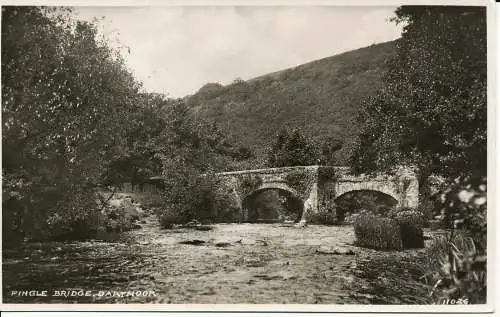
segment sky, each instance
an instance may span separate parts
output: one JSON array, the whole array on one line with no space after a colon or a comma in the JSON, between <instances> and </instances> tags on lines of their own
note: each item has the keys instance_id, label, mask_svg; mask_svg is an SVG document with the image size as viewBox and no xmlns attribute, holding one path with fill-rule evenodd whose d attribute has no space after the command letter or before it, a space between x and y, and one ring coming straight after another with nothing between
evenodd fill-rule
<instances>
[{"instance_id":1,"label":"sky","mask_svg":"<svg viewBox=\"0 0 500 317\"><path fill-rule=\"evenodd\" d=\"M149 92L164 93L172 97L181 97L194 93L206 83L230 84L235 78L248 79L347 51L395 39L401 36L401 27L387 20L393 16L394 7L338 6L317 6L281 7L261 6L234 7L229 6L185 7L164 6L160 7L78 7L75 14L81 19L88 20L105 17L99 23L100 32L115 46L119 46L129 68Z\"/></svg>"}]
</instances>

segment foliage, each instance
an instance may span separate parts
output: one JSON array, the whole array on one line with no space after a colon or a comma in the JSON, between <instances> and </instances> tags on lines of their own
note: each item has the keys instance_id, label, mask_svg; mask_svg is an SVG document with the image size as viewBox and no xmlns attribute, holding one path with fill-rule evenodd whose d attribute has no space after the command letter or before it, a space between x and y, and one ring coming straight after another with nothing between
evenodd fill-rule
<instances>
[{"instance_id":1,"label":"foliage","mask_svg":"<svg viewBox=\"0 0 500 317\"><path fill-rule=\"evenodd\" d=\"M464 176L455 179L446 189L435 196L439 200L438 204L442 219L446 227L452 229L465 229L469 231L480 252L486 252L487 230L487 186L485 177L475 178Z\"/></svg>"},{"instance_id":2,"label":"foliage","mask_svg":"<svg viewBox=\"0 0 500 317\"><path fill-rule=\"evenodd\" d=\"M170 229L176 225L185 224L189 222L187 215L182 213L181 208L180 210L176 204L172 206L167 206L163 209L158 209L157 212L161 228Z\"/></svg>"},{"instance_id":3,"label":"foliage","mask_svg":"<svg viewBox=\"0 0 500 317\"><path fill-rule=\"evenodd\" d=\"M396 220L389 218L379 217L371 215L359 215L354 222L354 229L356 238L356 242L358 245L381 250L401 250L403 247L400 226Z\"/></svg>"},{"instance_id":4,"label":"foliage","mask_svg":"<svg viewBox=\"0 0 500 317\"><path fill-rule=\"evenodd\" d=\"M387 214L388 217L407 222L409 222L417 226L422 228L426 226L427 222L422 212L413 208L407 207L393 207Z\"/></svg>"},{"instance_id":5,"label":"foliage","mask_svg":"<svg viewBox=\"0 0 500 317\"><path fill-rule=\"evenodd\" d=\"M362 126L356 149L353 153L351 163L358 172L389 169L399 165L413 165L418 167L422 175L436 174L446 176L457 176L463 174L475 174L486 175L486 114L487 110L486 91L486 7L420 6L402 6L396 10L395 22L404 24L402 37L397 43L397 55L389 62L389 70L384 80L385 86L377 96L365 100L358 118Z\"/></svg>"},{"instance_id":6,"label":"foliage","mask_svg":"<svg viewBox=\"0 0 500 317\"><path fill-rule=\"evenodd\" d=\"M453 235L449 234L435 239L430 246L428 252L427 273L428 279L434 286L431 295L433 299L436 303L443 303L444 301L466 299L469 304L484 304L486 301L487 280L486 275L486 256L478 254L475 242L466 231L460 230L456 230Z\"/></svg>"},{"instance_id":7,"label":"foliage","mask_svg":"<svg viewBox=\"0 0 500 317\"><path fill-rule=\"evenodd\" d=\"M200 175L195 169L185 168L181 169L167 171L165 178L166 188L162 196L162 207L158 208L158 212L162 226L169 226L173 224L177 224L186 223L192 220L204 222L233 222L242 220L242 213L232 194L215 175L209 174Z\"/></svg>"},{"instance_id":8,"label":"foliage","mask_svg":"<svg viewBox=\"0 0 500 317\"><path fill-rule=\"evenodd\" d=\"M339 218L335 213L330 210L320 210L316 213L314 213L308 217L308 223L315 224L329 225L333 225L341 223L343 219L339 219Z\"/></svg>"},{"instance_id":9,"label":"foliage","mask_svg":"<svg viewBox=\"0 0 500 317\"><path fill-rule=\"evenodd\" d=\"M285 210L283 202L284 202L284 197L281 196L279 191L275 190L265 190L251 197L246 197L244 204L248 211L248 221L254 221L260 219L264 219L268 220L281 218L279 217L284 214Z\"/></svg>"},{"instance_id":10,"label":"foliage","mask_svg":"<svg viewBox=\"0 0 500 317\"><path fill-rule=\"evenodd\" d=\"M317 165L319 162L319 154L318 150L313 144L312 140L308 139L300 130L296 129L289 131L286 129L282 129L277 135L275 141L268 152L268 166L273 167L300 166Z\"/></svg>"},{"instance_id":11,"label":"foliage","mask_svg":"<svg viewBox=\"0 0 500 317\"><path fill-rule=\"evenodd\" d=\"M159 150L163 141L162 137L168 124L168 109L173 101L168 100L165 96L158 94L151 94L141 93L137 99L137 108L131 113L126 132L124 136L125 142L122 147L120 155L114 158L110 163L102 176L102 184L118 186L126 182L130 182L132 186L144 183L148 178L162 174L162 164L159 154Z\"/></svg>"},{"instance_id":12,"label":"foliage","mask_svg":"<svg viewBox=\"0 0 500 317\"><path fill-rule=\"evenodd\" d=\"M178 224L184 222L188 222L202 216L208 212L210 196L211 192L207 190L204 182L199 173L196 169L187 167L180 167L167 170L164 176L165 190L162 194L162 207L157 210L160 219L160 223L164 226L167 224ZM203 209L198 209L200 207Z\"/></svg>"},{"instance_id":13,"label":"foliage","mask_svg":"<svg viewBox=\"0 0 500 317\"><path fill-rule=\"evenodd\" d=\"M218 190L215 191L214 203L214 207L210 219L211 222L230 222L228 223L236 222L240 222L244 220L242 211L237 202L234 196L234 194L226 190L222 187L218 187Z\"/></svg>"},{"instance_id":14,"label":"foliage","mask_svg":"<svg viewBox=\"0 0 500 317\"><path fill-rule=\"evenodd\" d=\"M97 39L95 26L87 22L75 21L69 18L69 10L32 7L2 7L2 114L3 176L5 181L3 205L4 227L19 233L7 237L28 238L42 237L46 238L71 231L80 232L90 232L92 219L97 217L97 210L94 200L95 191L99 185L101 173L115 156L119 155L128 116L134 108L139 85L125 67L121 57L108 47L106 43Z\"/></svg>"},{"instance_id":15,"label":"foliage","mask_svg":"<svg viewBox=\"0 0 500 317\"><path fill-rule=\"evenodd\" d=\"M317 146L319 149L320 156L319 160L319 164L327 166L330 165L337 165L336 152L342 149L344 142L341 140L330 136L322 139L321 142L316 141Z\"/></svg>"},{"instance_id":16,"label":"foliage","mask_svg":"<svg viewBox=\"0 0 500 317\"><path fill-rule=\"evenodd\" d=\"M326 166L320 166L318 169L318 184L324 184L328 182L333 183L340 177L338 173L334 167Z\"/></svg>"},{"instance_id":17,"label":"foliage","mask_svg":"<svg viewBox=\"0 0 500 317\"><path fill-rule=\"evenodd\" d=\"M206 175L203 177L204 185L204 189L209 199L208 199L198 207L198 210L209 207L208 214L204 217L198 216L198 219L209 222L224 222L228 223L235 222L241 222L243 219L243 213L234 193L234 189L228 183L214 175Z\"/></svg>"},{"instance_id":18,"label":"foliage","mask_svg":"<svg viewBox=\"0 0 500 317\"><path fill-rule=\"evenodd\" d=\"M198 120L193 115L182 100L161 100L161 105L158 109L161 120L158 131L146 139L151 140L147 150L154 158L160 162L163 181L162 207L158 211L164 225L170 222L189 221L195 219L204 221L216 216L216 209L221 207L223 199L216 189L219 185L218 180L210 173L215 170L220 170L231 165L232 160L243 152L241 148L235 148L216 125Z\"/></svg>"},{"instance_id":19,"label":"foliage","mask_svg":"<svg viewBox=\"0 0 500 317\"><path fill-rule=\"evenodd\" d=\"M119 184L123 182L130 182L134 185L146 182L150 177L160 175L167 164L164 160L185 160L177 163L191 166L201 171L229 169L238 162L249 159L253 154L247 147L231 144L221 129L214 122L207 122L196 118L189 110L183 100L178 100L169 99L162 95L148 93L139 95L139 108L132 114L126 137L127 142L123 149L123 154L112 162L105 176L105 183L110 184Z\"/></svg>"},{"instance_id":20,"label":"foliage","mask_svg":"<svg viewBox=\"0 0 500 317\"><path fill-rule=\"evenodd\" d=\"M394 219L397 221L400 227L403 246L403 248L424 248L424 242L423 229L427 224L427 223L422 213L412 208L408 207L393 207L390 211L386 213L387 217Z\"/></svg>"},{"instance_id":21,"label":"foliage","mask_svg":"<svg viewBox=\"0 0 500 317\"><path fill-rule=\"evenodd\" d=\"M263 182L262 178L258 175L248 174L250 175L245 175L241 177L242 178L238 180L238 185L237 185L239 193L244 197L250 194L260 186L261 186Z\"/></svg>"},{"instance_id":22,"label":"foliage","mask_svg":"<svg viewBox=\"0 0 500 317\"><path fill-rule=\"evenodd\" d=\"M401 216L396 219L400 227L403 248L422 248L425 246L424 241L423 229L422 222L422 218L414 216Z\"/></svg>"},{"instance_id":23,"label":"foliage","mask_svg":"<svg viewBox=\"0 0 500 317\"><path fill-rule=\"evenodd\" d=\"M379 216L389 216L389 212L397 202L395 199L385 194L379 192L366 190L356 191L348 192L340 196L335 199L336 211L338 215L342 218L346 215L357 213L364 212Z\"/></svg>"},{"instance_id":24,"label":"foliage","mask_svg":"<svg viewBox=\"0 0 500 317\"><path fill-rule=\"evenodd\" d=\"M315 176L311 171L305 170L293 170L286 173L285 180L288 185L297 191L301 199L305 199L309 193L315 181Z\"/></svg>"},{"instance_id":25,"label":"foliage","mask_svg":"<svg viewBox=\"0 0 500 317\"><path fill-rule=\"evenodd\" d=\"M90 233L94 230L94 218L99 217L99 208L94 199L97 189L103 186L118 186L125 182L140 184L152 176L160 175L163 170L173 168L179 174L170 180L189 187L181 187L177 191L169 186L174 204L189 203L188 188L195 185L199 174L209 170L227 168L236 161L249 158L252 154L247 148L230 144L225 136L215 124L197 120L182 100L171 100L160 94L140 93L140 86L126 69L120 56L108 47L106 43L97 39L95 26L89 23L71 20L65 11L33 7L3 7L2 58L3 165L4 189L4 228L11 228L9 237L26 238L37 236L44 232L47 238L73 230Z\"/></svg>"},{"instance_id":26,"label":"foliage","mask_svg":"<svg viewBox=\"0 0 500 317\"><path fill-rule=\"evenodd\" d=\"M252 149L255 155L246 162L246 169L259 168L266 164L269 145L276 136L276 127L297 127L319 144L325 139L330 138L342 141L343 146L328 161L343 164L347 163L347 157L358 130L359 124L355 122L355 115L363 98L374 95L381 86L381 76L386 70L385 60L394 54L394 41L371 46L326 58L278 72L247 80L245 85L225 85L212 84L203 87L194 95L186 97L186 101L199 117L217 122L231 137L231 141Z\"/></svg>"},{"instance_id":27,"label":"foliage","mask_svg":"<svg viewBox=\"0 0 500 317\"><path fill-rule=\"evenodd\" d=\"M436 285L435 294L440 299L458 299L463 297L468 298L470 303L486 303L486 275L487 227L486 178L476 178L464 176L456 179L438 196L444 223L452 230L449 236L440 253L440 277ZM455 231L466 232L466 239L470 241L468 245L455 243L464 239L458 239Z\"/></svg>"},{"instance_id":28,"label":"foliage","mask_svg":"<svg viewBox=\"0 0 500 317\"><path fill-rule=\"evenodd\" d=\"M271 167L301 166L316 165L320 164L325 165L334 165L335 161L334 153L342 148L342 141L331 137L327 137L320 142L306 136L306 134L298 129L289 130L287 129L281 129L278 133L274 142L268 150L267 157L267 165Z\"/></svg>"},{"instance_id":29,"label":"foliage","mask_svg":"<svg viewBox=\"0 0 500 317\"><path fill-rule=\"evenodd\" d=\"M385 87L378 95L366 101L358 118L363 124L357 147L352 156L351 163L358 172L389 169L397 165L413 165L419 168L421 188L426 188L427 177L432 174L439 175L455 180L441 196L441 210L444 222L450 228L465 228L471 236L475 245L475 253L461 256L452 246L451 240L448 246L448 255L442 267L444 286L443 296L454 299L458 296L469 296L473 302L484 302L486 286L482 282L485 275L486 251L486 178L486 168L487 104L486 7L420 6L402 6L396 10L395 22L404 24L402 37L397 43L397 54L389 64L389 71L385 78Z\"/></svg>"}]
</instances>

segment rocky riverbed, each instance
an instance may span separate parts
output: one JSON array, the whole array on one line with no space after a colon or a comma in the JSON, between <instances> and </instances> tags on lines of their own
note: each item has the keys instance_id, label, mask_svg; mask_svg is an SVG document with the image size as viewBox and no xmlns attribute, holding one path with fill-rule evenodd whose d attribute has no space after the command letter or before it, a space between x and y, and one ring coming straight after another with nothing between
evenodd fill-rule
<instances>
[{"instance_id":1,"label":"rocky riverbed","mask_svg":"<svg viewBox=\"0 0 500 317\"><path fill-rule=\"evenodd\" d=\"M355 247L353 226L329 226L311 225L301 228L279 224L217 224L210 230L197 230L193 228L161 229L155 216L148 215L139 229L120 234L110 241L96 240L74 242L26 243L15 247L4 246L3 259L3 294L5 303L212 303L229 304L233 303L284 304L428 304L430 288L421 277L424 273L419 264L425 255L425 249L387 252Z\"/></svg>"}]
</instances>

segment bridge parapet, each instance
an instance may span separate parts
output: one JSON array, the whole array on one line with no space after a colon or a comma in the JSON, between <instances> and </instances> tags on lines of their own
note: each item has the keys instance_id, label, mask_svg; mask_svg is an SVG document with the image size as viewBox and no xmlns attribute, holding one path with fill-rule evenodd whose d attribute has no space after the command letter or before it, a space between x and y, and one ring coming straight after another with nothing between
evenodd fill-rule
<instances>
[{"instance_id":1,"label":"bridge parapet","mask_svg":"<svg viewBox=\"0 0 500 317\"><path fill-rule=\"evenodd\" d=\"M289 167L267 168L262 169L244 170L239 171L219 172L214 174L224 176L238 175L253 174L257 175L276 174L284 174L288 173L292 171L302 171L300 170L308 171L312 171L316 170L321 166L293 166Z\"/></svg>"},{"instance_id":2,"label":"bridge parapet","mask_svg":"<svg viewBox=\"0 0 500 317\"><path fill-rule=\"evenodd\" d=\"M399 206L416 208L418 204L418 181L412 169L402 169L390 174L366 175L354 175L349 167L341 166L324 166L314 165L312 166L300 166L221 172L215 174L236 198L239 207L243 209L243 201L257 192L269 189L284 191L301 201L303 205L303 212L302 221L306 221L312 214L321 212L335 212L335 199L347 192L368 190L381 192L394 198Z\"/></svg>"}]
</instances>

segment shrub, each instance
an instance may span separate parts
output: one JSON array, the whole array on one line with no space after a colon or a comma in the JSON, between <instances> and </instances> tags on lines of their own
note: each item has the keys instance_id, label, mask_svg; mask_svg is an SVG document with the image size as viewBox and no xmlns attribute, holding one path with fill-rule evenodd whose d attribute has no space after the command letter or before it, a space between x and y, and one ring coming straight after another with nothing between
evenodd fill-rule
<instances>
[{"instance_id":1,"label":"shrub","mask_svg":"<svg viewBox=\"0 0 500 317\"><path fill-rule=\"evenodd\" d=\"M102 215L102 225L99 226L103 228L109 232L122 232L130 230L137 228L137 223L136 223L139 219L139 214L137 210L128 199L120 202L120 206L111 206L109 205L104 208L100 214Z\"/></svg>"},{"instance_id":2,"label":"shrub","mask_svg":"<svg viewBox=\"0 0 500 317\"><path fill-rule=\"evenodd\" d=\"M397 207L391 209L388 214L389 219L390 218L397 219L405 219L405 220L414 224L417 226L423 227L426 225L426 221L424 215L418 210L408 207Z\"/></svg>"},{"instance_id":3,"label":"shrub","mask_svg":"<svg viewBox=\"0 0 500 317\"><path fill-rule=\"evenodd\" d=\"M167 184L167 190L161 195L162 207L156 209L160 222L163 227L170 227L175 224L180 224L195 220L202 222L229 222L241 220L242 215L239 207L231 197L231 194L222 181L213 175L208 174L201 176L195 171L185 170L179 170L175 173L171 173L172 176Z\"/></svg>"},{"instance_id":4,"label":"shrub","mask_svg":"<svg viewBox=\"0 0 500 317\"><path fill-rule=\"evenodd\" d=\"M422 216L423 222L423 226L427 228L428 227L430 227L431 222L434 218L434 214L437 208L435 202L428 200L430 199L423 198L423 201L419 201L418 211Z\"/></svg>"},{"instance_id":5,"label":"shrub","mask_svg":"<svg viewBox=\"0 0 500 317\"><path fill-rule=\"evenodd\" d=\"M437 237L431 244L428 250L427 275L434 286L431 295L436 303L441 303L445 300L454 299L467 299L469 303L484 303L486 296L486 255L479 255L474 241L466 231L460 230L443 236Z\"/></svg>"},{"instance_id":6,"label":"shrub","mask_svg":"<svg viewBox=\"0 0 500 317\"><path fill-rule=\"evenodd\" d=\"M320 212L311 214L309 217L308 222L312 224L332 225L340 223L339 222L339 221L334 213L330 211L325 211L321 212L320 210Z\"/></svg>"},{"instance_id":7,"label":"shrub","mask_svg":"<svg viewBox=\"0 0 500 317\"><path fill-rule=\"evenodd\" d=\"M243 220L243 215L242 211L237 202L234 196L225 187L220 184L217 184L218 186L211 188L214 204L212 205L212 209L210 213L210 220L213 222L238 222Z\"/></svg>"},{"instance_id":8,"label":"shrub","mask_svg":"<svg viewBox=\"0 0 500 317\"><path fill-rule=\"evenodd\" d=\"M356 241L358 245L381 250L401 250L403 247L400 227L397 221L393 219L368 215L359 215L354 222L354 226Z\"/></svg>"},{"instance_id":9,"label":"shrub","mask_svg":"<svg viewBox=\"0 0 500 317\"><path fill-rule=\"evenodd\" d=\"M401 234L403 246L403 248L423 248L424 246L423 228L426 223L423 215L420 211L406 207L401 208L395 208L390 211L389 216L397 221L400 227Z\"/></svg>"},{"instance_id":10,"label":"shrub","mask_svg":"<svg viewBox=\"0 0 500 317\"><path fill-rule=\"evenodd\" d=\"M161 206L155 209L162 227L168 228L175 224L181 224L197 218L203 216L202 211L198 209L204 203L207 198L205 194L206 189L200 176L198 170L186 168L181 166L175 166L169 171L164 180L165 189L161 194Z\"/></svg>"},{"instance_id":11,"label":"shrub","mask_svg":"<svg viewBox=\"0 0 500 317\"><path fill-rule=\"evenodd\" d=\"M414 218L408 217L404 218L397 219L400 229L403 246L403 248L422 248L425 246L424 241L423 229L419 224L414 222Z\"/></svg>"},{"instance_id":12,"label":"shrub","mask_svg":"<svg viewBox=\"0 0 500 317\"><path fill-rule=\"evenodd\" d=\"M486 243L487 239L486 224L486 178L461 177L456 179L438 196L442 214L448 227L452 229L450 234L445 241L437 242L428 257L439 258L439 276L432 293L437 303L446 300L454 300L466 298L470 304L481 304L486 302L487 283L486 272L487 260Z\"/></svg>"},{"instance_id":13,"label":"shrub","mask_svg":"<svg viewBox=\"0 0 500 317\"><path fill-rule=\"evenodd\" d=\"M40 241L54 239L80 239L89 237L98 229L100 220L96 202L93 198L95 193L92 188L83 188L79 185L65 184L61 186L42 186L20 182L12 184L7 176L3 184L3 200L2 209L4 238L6 242L18 242L22 240L36 240Z\"/></svg>"},{"instance_id":14,"label":"shrub","mask_svg":"<svg viewBox=\"0 0 500 317\"><path fill-rule=\"evenodd\" d=\"M189 219L187 215L182 213L179 209L177 209L175 205L170 208L163 209L159 209L158 208L157 213L161 227L168 229L172 228L175 225L185 224L189 222Z\"/></svg>"},{"instance_id":15,"label":"shrub","mask_svg":"<svg viewBox=\"0 0 500 317\"><path fill-rule=\"evenodd\" d=\"M95 199L95 192L91 189L81 188L77 185L69 185L66 189L59 197L59 198L48 211L48 217L46 221L48 233L39 234L38 238L45 239L54 239L73 240L90 238L102 227L103 219L100 214ZM37 239L37 235L32 238Z\"/></svg>"}]
</instances>

